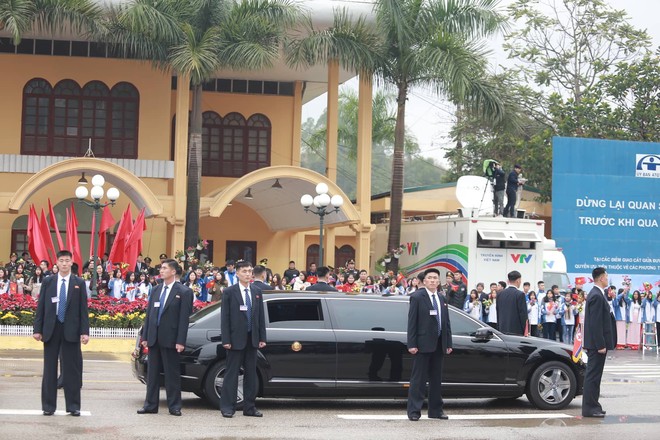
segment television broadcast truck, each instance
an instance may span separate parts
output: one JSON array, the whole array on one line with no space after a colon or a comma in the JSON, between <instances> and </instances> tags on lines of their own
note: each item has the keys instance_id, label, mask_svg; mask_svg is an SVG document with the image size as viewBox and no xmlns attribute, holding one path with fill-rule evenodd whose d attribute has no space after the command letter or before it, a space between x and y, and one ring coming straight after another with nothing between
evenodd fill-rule
<instances>
[{"instance_id":1,"label":"television broadcast truck","mask_svg":"<svg viewBox=\"0 0 660 440\"><path fill-rule=\"evenodd\" d=\"M441 216L428 220L403 220L401 228L401 243L404 249L399 258L399 270L409 278L433 266L441 271L441 283L444 283L444 272L461 270L464 281L470 290L482 281L488 289L488 283L505 280L508 272L516 270L521 273L523 282L527 281L532 284L532 290L536 290L537 282L543 280L549 290L554 283L564 290L569 288L566 272L566 261L560 249L556 247L554 240L545 240L544 235L545 221L536 219L493 217L492 206L482 206L485 200L492 201L492 190L487 179L474 176L463 176L457 184L457 198L463 206L457 215ZM372 268L375 272L376 261L387 253L389 224L377 224L371 240Z\"/></svg>"}]
</instances>

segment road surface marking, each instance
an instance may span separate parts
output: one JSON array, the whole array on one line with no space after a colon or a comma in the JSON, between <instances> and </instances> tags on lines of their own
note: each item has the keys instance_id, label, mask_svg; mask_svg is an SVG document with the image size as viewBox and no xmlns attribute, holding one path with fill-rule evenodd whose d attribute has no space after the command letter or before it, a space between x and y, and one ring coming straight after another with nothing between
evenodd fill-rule
<instances>
[{"instance_id":1,"label":"road surface marking","mask_svg":"<svg viewBox=\"0 0 660 440\"><path fill-rule=\"evenodd\" d=\"M24 362L26 361L39 362L43 362L43 358L39 357L40 358L0 358L0 361L20 361ZM122 360L92 360L84 359L84 363L129 363L132 361Z\"/></svg>"},{"instance_id":2,"label":"road surface marking","mask_svg":"<svg viewBox=\"0 0 660 440\"><path fill-rule=\"evenodd\" d=\"M448 415L450 420L499 420L508 419L512 420L519 419L550 419L571 418L575 417L570 415L561 413L539 413L537 414L468 414ZM406 420L408 419L407 415L370 415L340 414L336 416L341 419L350 420ZM421 419L428 419L428 416L422 416Z\"/></svg>"},{"instance_id":3,"label":"road surface marking","mask_svg":"<svg viewBox=\"0 0 660 440\"><path fill-rule=\"evenodd\" d=\"M40 410L31 410L9 409L0 409L0 415L36 415L43 416L43 412ZM59 410L54 413L55 416L63 416L70 415L65 411ZM81 416L91 416L91 411L80 411Z\"/></svg>"}]
</instances>

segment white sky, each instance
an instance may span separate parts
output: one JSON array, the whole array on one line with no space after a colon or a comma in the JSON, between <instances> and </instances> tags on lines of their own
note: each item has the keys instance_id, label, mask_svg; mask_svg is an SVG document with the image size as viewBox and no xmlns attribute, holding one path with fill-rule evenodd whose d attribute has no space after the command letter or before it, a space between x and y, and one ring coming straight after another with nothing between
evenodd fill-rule
<instances>
[{"instance_id":1,"label":"white sky","mask_svg":"<svg viewBox=\"0 0 660 440\"><path fill-rule=\"evenodd\" d=\"M419 143L423 155L437 159L444 163L445 148L453 146L448 133L454 121L453 106L449 103L424 90L412 90L406 109L406 127L413 132ZM613 8L625 10L628 14L632 25L640 29L646 29L653 39L653 46L657 47L660 43L660 26L658 26L658 17L660 17L660 0L606 0ZM324 94L306 104L302 110L303 121L310 117L317 119L325 108L328 97ZM491 43L492 54L491 59L492 68L507 63L505 52L501 48L504 38L499 38ZM351 87L357 90L357 81L353 78L342 87ZM502 0L501 4L503 9L515 0Z\"/></svg>"}]
</instances>

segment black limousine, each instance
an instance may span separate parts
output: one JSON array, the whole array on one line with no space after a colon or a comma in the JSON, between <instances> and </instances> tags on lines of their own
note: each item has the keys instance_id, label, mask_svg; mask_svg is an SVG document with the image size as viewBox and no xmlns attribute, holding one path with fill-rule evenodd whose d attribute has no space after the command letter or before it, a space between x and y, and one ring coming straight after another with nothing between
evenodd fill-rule
<instances>
[{"instance_id":1,"label":"black limousine","mask_svg":"<svg viewBox=\"0 0 660 440\"><path fill-rule=\"evenodd\" d=\"M400 296L349 295L338 293L289 292L285 293L265 292L264 303L268 343L258 356L259 396L271 398L279 397L332 398L406 398L412 362L406 346L408 298ZM517 398L525 394L531 403L540 409L555 410L565 408L576 395L581 395L585 366L572 360L570 346L540 338L506 335L474 319L458 309L450 307L450 317L453 336L453 353L445 358L443 370L443 397L458 398ZM218 409L224 371L225 351L221 344L220 306L217 302L191 315L186 347L181 356L182 389L205 399L214 407ZM142 383L146 381L146 353L137 337L133 366L135 375ZM239 381L239 401L242 388Z\"/></svg>"}]
</instances>

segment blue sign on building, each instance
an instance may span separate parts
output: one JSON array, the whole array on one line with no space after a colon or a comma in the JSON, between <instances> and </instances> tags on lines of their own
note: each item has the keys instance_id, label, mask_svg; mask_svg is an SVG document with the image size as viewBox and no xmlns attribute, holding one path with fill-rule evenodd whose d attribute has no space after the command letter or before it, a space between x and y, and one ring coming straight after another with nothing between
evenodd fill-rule
<instances>
[{"instance_id":1,"label":"blue sign on building","mask_svg":"<svg viewBox=\"0 0 660 440\"><path fill-rule=\"evenodd\" d=\"M611 276L611 282L618 287L630 286L631 290L642 290L644 282L652 283L655 292L660 284L660 143L655 143L555 137L553 141L552 236L563 250L567 260L569 277L573 278L583 276L590 280L591 270L597 266L604 266Z\"/></svg>"}]
</instances>

